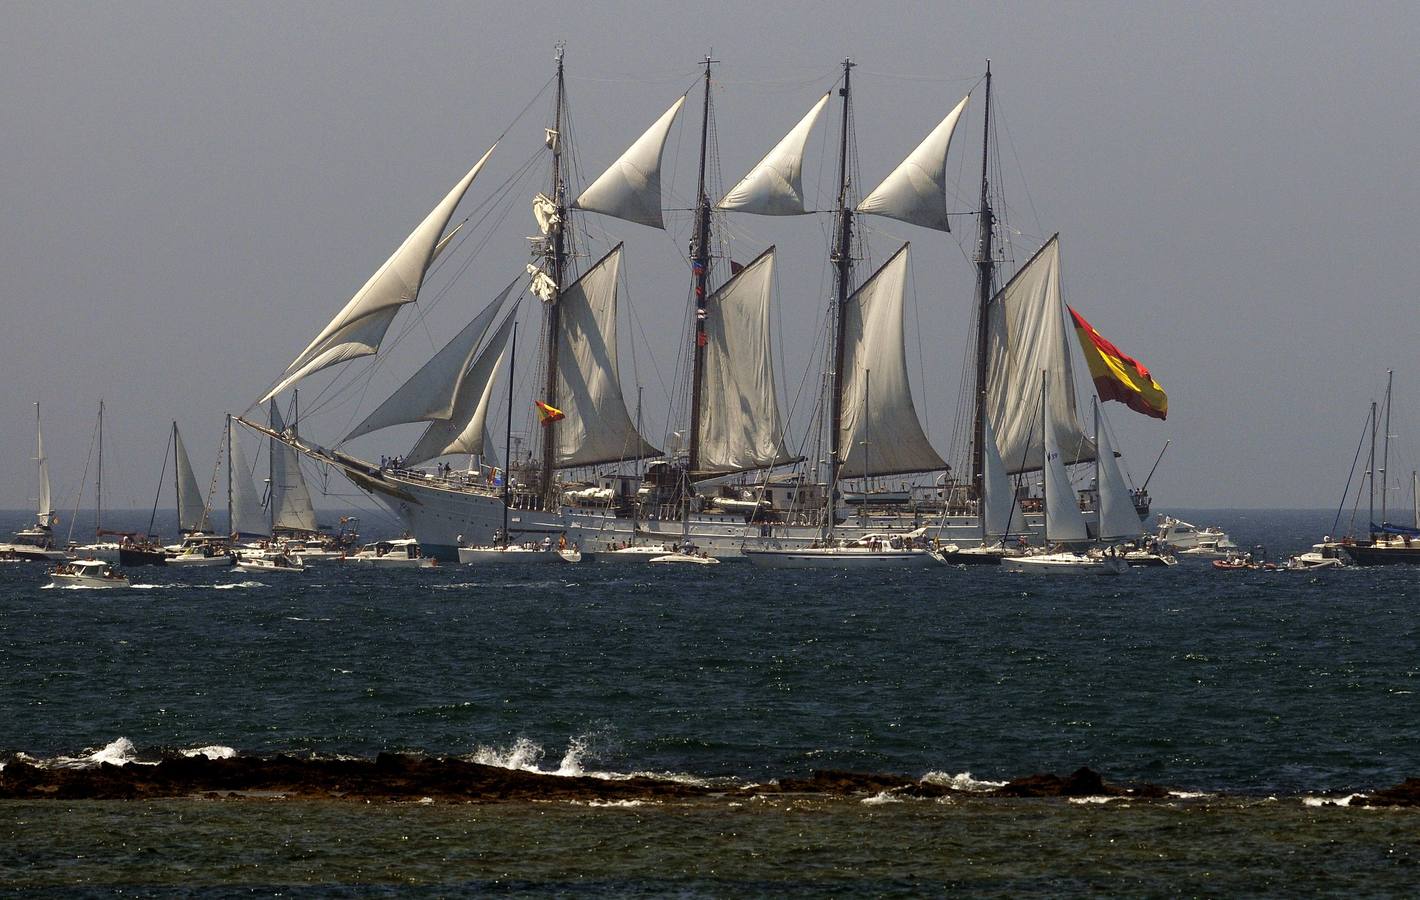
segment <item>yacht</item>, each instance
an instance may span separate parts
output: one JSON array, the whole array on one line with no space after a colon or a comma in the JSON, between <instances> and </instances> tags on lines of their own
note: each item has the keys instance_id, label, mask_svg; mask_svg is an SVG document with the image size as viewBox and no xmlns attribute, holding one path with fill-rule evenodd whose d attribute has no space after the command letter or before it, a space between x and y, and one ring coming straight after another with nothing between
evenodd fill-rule
<instances>
[{"instance_id":1,"label":"yacht","mask_svg":"<svg viewBox=\"0 0 1420 900\"><path fill-rule=\"evenodd\" d=\"M129 587L130 583L127 578L114 572L109 563L94 559L85 559L60 563L51 573L51 587L102 589L106 588Z\"/></svg>"},{"instance_id":2,"label":"yacht","mask_svg":"<svg viewBox=\"0 0 1420 900\"><path fill-rule=\"evenodd\" d=\"M409 538L374 542L362 546L358 552L344 557L344 562L379 566L383 567L424 568L433 567L436 563L435 559L424 555L417 540Z\"/></svg>"}]
</instances>

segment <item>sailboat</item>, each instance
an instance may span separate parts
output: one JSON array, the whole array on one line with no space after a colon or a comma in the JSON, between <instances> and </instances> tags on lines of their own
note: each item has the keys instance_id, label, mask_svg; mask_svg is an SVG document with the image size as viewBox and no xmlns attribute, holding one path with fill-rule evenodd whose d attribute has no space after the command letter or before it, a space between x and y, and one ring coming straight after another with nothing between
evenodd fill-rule
<instances>
[{"instance_id":1,"label":"sailboat","mask_svg":"<svg viewBox=\"0 0 1420 900\"><path fill-rule=\"evenodd\" d=\"M28 560L53 561L66 559L68 554L54 547L53 526L58 522L52 507L48 463L44 450L40 416L40 404L36 401L36 451L34 459L37 469L38 494L35 524L16 532L9 543L0 544L0 554Z\"/></svg>"},{"instance_id":2,"label":"sailboat","mask_svg":"<svg viewBox=\"0 0 1420 900\"><path fill-rule=\"evenodd\" d=\"M76 558L98 560L110 563L118 563L121 543L116 541L104 540L105 537L118 537L129 543L134 535L128 533L103 529L103 473L104 469L103 456L103 445L105 404L102 398L99 403L96 425L97 460L95 490L95 542L83 545L70 545L70 551ZM77 517L77 500L75 513Z\"/></svg>"},{"instance_id":3,"label":"sailboat","mask_svg":"<svg viewBox=\"0 0 1420 900\"><path fill-rule=\"evenodd\" d=\"M157 508L162 491L162 480L166 475L166 455L147 532L147 540L121 546L119 560L121 565L128 567L148 565L175 565L200 566L230 565L232 561L221 538L210 532L210 509L200 487L175 420L172 425L168 449L174 460L174 481L175 503L181 540L176 544L164 546L158 544L153 530Z\"/></svg>"}]
</instances>

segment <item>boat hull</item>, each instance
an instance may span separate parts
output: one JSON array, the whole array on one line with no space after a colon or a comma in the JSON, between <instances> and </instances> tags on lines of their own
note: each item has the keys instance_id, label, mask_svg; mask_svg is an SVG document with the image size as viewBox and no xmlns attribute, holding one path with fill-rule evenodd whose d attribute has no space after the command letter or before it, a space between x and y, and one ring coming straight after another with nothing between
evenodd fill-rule
<instances>
[{"instance_id":1,"label":"boat hull","mask_svg":"<svg viewBox=\"0 0 1420 900\"><path fill-rule=\"evenodd\" d=\"M1344 550L1357 566L1403 565L1420 565L1420 541L1407 544L1357 545L1346 545Z\"/></svg>"},{"instance_id":2,"label":"boat hull","mask_svg":"<svg viewBox=\"0 0 1420 900\"><path fill-rule=\"evenodd\" d=\"M466 565L546 565L581 561L581 554L574 550L561 550L510 546L506 547L458 547L458 563Z\"/></svg>"},{"instance_id":3,"label":"boat hull","mask_svg":"<svg viewBox=\"0 0 1420 900\"><path fill-rule=\"evenodd\" d=\"M1032 556L1024 556L1001 560L1001 568L1006 571L1022 573L1075 576L1119 575L1128 569L1127 563L1117 557L1086 557L1073 554L1041 554Z\"/></svg>"},{"instance_id":4,"label":"boat hull","mask_svg":"<svg viewBox=\"0 0 1420 900\"><path fill-rule=\"evenodd\" d=\"M847 569L880 569L928 567L940 564L937 558L925 550L871 550L859 551L854 548L757 549L745 548L742 553L752 564L760 567L805 569L816 568Z\"/></svg>"}]
</instances>

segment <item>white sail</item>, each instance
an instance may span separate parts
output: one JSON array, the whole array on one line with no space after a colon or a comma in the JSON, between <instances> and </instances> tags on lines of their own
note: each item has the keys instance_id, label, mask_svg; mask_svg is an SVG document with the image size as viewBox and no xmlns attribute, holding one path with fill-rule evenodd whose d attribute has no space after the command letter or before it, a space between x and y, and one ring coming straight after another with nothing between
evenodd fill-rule
<instances>
[{"instance_id":1,"label":"white sail","mask_svg":"<svg viewBox=\"0 0 1420 900\"><path fill-rule=\"evenodd\" d=\"M566 417L555 424L556 450L554 461L559 468L637 459L662 454L638 433L628 413L619 380L616 319L617 281L622 245L618 245L559 296L558 381L555 405Z\"/></svg>"},{"instance_id":2,"label":"white sail","mask_svg":"<svg viewBox=\"0 0 1420 900\"><path fill-rule=\"evenodd\" d=\"M984 535L988 538L1000 538L1007 535L1024 534L1026 529L1022 507L1016 501L1012 484L1000 455L989 417L983 421L983 477L985 496L982 506Z\"/></svg>"},{"instance_id":3,"label":"white sail","mask_svg":"<svg viewBox=\"0 0 1420 900\"><path fill-rule=\"evenodd\" d=\"M1127 540L1138 538L1143 531L1139 517L1133 505L1133 499L1121 473L1106 430L1096 413L1096 443L1098 448L1097 497L1099 519L1097 537L1102 541Z\"/></svg>"},{"instance_id":4,"label":"white sail","mask_svg":"<svg viewBox=\"0 0 1420 900\"><path fill-rule=\"evenodd\" d=\"M911 395L904 339L903 313L909 245L905 244L847 300L841 313L844 343L840 442L844 457L839 477L850 478L945 469L946 465L923 432Z\"/></svg>"},{"instance_id":5,"label":"white sail","mask_svg":"<svg viewBox=\"0 0 1420 900\"><path fill-rule=\"evenodd\" d=\"M300 470L300 458L297 452L284 442L272 440L270 448L271 456L271 485L272 525L277 529L305 532L317 532L318 526L310 493ZM270 403L270 428L278 433L285 433L286 427L275 402Z\"/></svg>"},{"instance_id":6,"label":"white sail","mask_svg":"<svg viewBox=\"0 0 1420 900\"><path fill-rule=\"evenodd\" d=\"M418 421L433 421L446 420L453 416L458 390L475 352L504 303L521 282L520 277L512 282L466 326L422 367L345 437L344 442L385 427Z\"/></svg>"},{"instance_id":7,"label":"white sail","mask_svg":"<svg viewBox=\"0 0 1420 900\"><path fill-rule=\"evenodd\" d=\"M416 299L426 272L456 207L492 152L492 147L428 215L337 315L290 365L281 381L262 398L263 402L308 375L333 364L375 353L399 306Z\"/></svg>"},{"instance_id":8,"label":"white sail","mask_svg":"<svg viewBox=\"0 0 1420 900\"><path fill-rule=\"evenodd\" d=\"M1044 477L1045 536L1047 543L1088 541L1088 528L1075 492L1065 468L1065 463L1052 429L1046 427L1044 435L1044 452L1045 456ZM1047 390L1046 398L1056 390ZM1049 401L1045 399L1044 406L1049 409ZM1038 407L1037 414L1042 414Z\"/></svg>"},{"instance_id":9,"label":"white sail","mask_svg":"<svg viewBox=\"0 0 1420 900\"><path fill-rule=\"evenodd\" d=\"M180 532L206 531L209 527L209 512L184 445L175 422L173 428L177 497L177 508Z\"/></svg>"},{"instance_id":10,"label":"white sail","mask_svg":"<svg viewBox=\"0 0 1420 900\"><path fill-rule=\"evenodd\" d=\"M942 231L950 231L946 203L946 161L954 130L969 99L968 94L900 165L858 205L858 212L875 214Z\"/></svg>"},{"instance_id":11,"label":"white sail","mask_svg":"<svg viewBox=\"0 0 1420 900\"><path fill-rule=\"evenodd\" d=\"M448 454L483 454L486 448L488 411L498 368L503 360L505 348L516 314L507 317L458 382L454 407L449 418L431 423L405 458L405 465L413 465Z\"/></svg>"},{"instance_id":12,"label":"white sail","mask_svg":"<svg viewBox=\"0 0 1420 900\"><path fill-rule=\"evenodd\" d=\"M826 93L792 130L717 204L717 208L764 215L800 215L806 213L802 188L802 167L804 151L810 133L828 103L830 95Z\"/></svg>"},{"instance_id":13,"label":"white sail","mask_svg":"<svg viewBox=\"0 0 1420 900\"><path fill-rule=\"evenodd\" d=\"M251 470L248 466L237 435L228 422L228 454L229 476L231 480L231 503L229 529L233 535L270 535L270 529L262 508L261 500L254 483Z\"/></svg>"},{"instance_id":14,"label":"white sail","mask_svg":"<svg viewBox=\"0 0 1420 900\"><path fill-rule=\"evenodd\" d=\"M1094 460L1094 445L1085 435L1078 419L1070 346L1074 338L1066 322L1064 305L1061 298L1058 238L1056 234L993 299L988 309L988 376L987 414L995 424L1000 453L1011 473L1039 470L1042 466L1039 409L1030 399L1041 396L1044 371L1052 386L1046 428L1067 465Z\"/></svg>"},{"instance_id":15,"label":"white sail","mask_svg":"<svg viewBox=\"0 0 1420 900\"><path fill-rule=\"evenodd\" d=\"M580 195L573 204L574 208L600 213L657 228L664 228L661 203L661 166L664 147L671 127L686 98L682 96L609 168Z\"/></svg>"},{"instance_id":16,"label":"white sail","mask_svg":"<svg viewBox=\"0 0 1420 900\"><path fill-rule=\"evenodd\" d=\"M730 473L772 466L793 461L785 445L772 364L770 312L774 273L774 250L772 246L715 291L706 302L704 375L699 427L700 436L698 466L701 473Z\"/></svg>"},{"instance_id":17,"label":"white sail","mask_svg":"<svg viewBox=\"0 0 1420 900\"><path fill-rule=\"evenodd\" d=\"M40 421L40 405L36 401L36 456L38 483L37 506L37 521L42 526L50 526L53 522L53 514L50 483L47 458L44 452L41 426Z\"/></svg>"}]
</instances>

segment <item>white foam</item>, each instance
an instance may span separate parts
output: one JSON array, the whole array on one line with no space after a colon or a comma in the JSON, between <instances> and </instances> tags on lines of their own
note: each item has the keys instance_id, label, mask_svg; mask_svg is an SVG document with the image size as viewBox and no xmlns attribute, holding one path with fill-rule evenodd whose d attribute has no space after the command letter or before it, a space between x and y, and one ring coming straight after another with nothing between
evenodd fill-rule
<instances>
[{"instance_id":1,"label":"white foam","mask_svg":"<svg viewBox=\"0 0 1420 900\"><path fill-rule=\"evenodd\" d=\"M1008 782L980 780L973 777L969 771L956 774L934 771L930 771L919 780L923 783L945 786L955 790L971 792L986 792L1003 786Z\"/></svg>"},{"instance_id":2,"label":"white foam","mask_svg":"<svg viewBox=\"0 0 1420 900\"><path fill-rule=\"evenodd\" d=\"M241 581L243 582L216 584L211 585L212 589L217 590L224 590L242 588L251 588L264 586L263 582L255 581Z\"/></svg>"},{"instance_id":3,"label":"white foam","mask_svg":"<svg viewBox=\"0 0 1420 900\"><path fill-rule=\"evenodd\" d=\"M647 805L647 802L642 800L621 800L599 801L588 801L587 806L591 807L610 808L633 808Z\"/></svg>"},{"instance_id":4,"label":"white foam","mask_svg":"<svg viewBox=\"0 0 1420 900\"><path fill-rule=\"evenodd\" d=\"M479 746L472 755L472 761L479 764L508 769L536 772L542 771L536 765L542 759L544 752L540 746L528 739L519 737L512 746L506 749L484 746Z\"/></svg>"},{"instance_id":5,"label":"white foam","mask_svg":"<svg viewBox=\"0 0 1420 900\"><path fill-rule=\"evenodd\" d=\"M562 776L578 777L586 774L582 764L583 758L587 752L587 743L585 738L578 736L571 740L555 774Z\"/></svg>"},{"instance_id":6,"label":"white foam","mask_svg":"<svg viewBox=\"0 0 1420 900\"><path fill-rule=\"evenodd\" d=\"M1306 796L1302 797L1302 803L1306 806L1312 807L1335 806L1345 807L1350 806L1352 800L1365 795L1358 793L1353 793L1339 797L1328 797Z\"/></svg>"},{"instance_id":7,"label":"white foam","mask_svg":"<svg viewBox=\"0 0 1420 900\"><path fill-rule=\"evenodd\" d=\"M59 756L50 761L49 764L61 768L90 768L106 763L119 766L137 762L137 750L131 741L125 737L119 737L104 747L76 757Z\"/></svg>"},{"instance_id":8,"label":"white foam","mask_svg":"<svg viewBox=\"0 0 1420 900\"><path fill-rule=\"evenodd\" d=\"M1085 797L1073 797L1069 798L1069 802L1075 804L1104 804L1126 799L1122 797L1110 796L1087 796Z\"/></svg>"},{"instance_id":9,"label":"white foam","mask_svg":"<svg viewBox=\"0 0 1420 900\"><path fill-rule=\"evenodd\" d=\"M860 802L864 805L880 805L898 803L903 802L901 797L896 796L889 791L884 791L866 798Z\"/></svg>"},{"instance_id":10,"label":"white foam","mask_svg":"<svg viewBox=\"0 0 1420 900\"><path fill-rule=\"evenodd\" d=\"M230 747L219 745L210 745L199 748L180 750L181 755L188 758L202 756L210 760L227 759L235 758L238 754L236 750Z\"/></svg>"},{"instance_id":11,"label":"white foam","mask_svg":"<svg viewBox=\"0 0 1420 900\"><path fill-rule=\"evenodd\" d=\"M1187 800L1194 799L1211 798L1213 794L1207 792L1171 790L1167 793L1170 798Z\"/></svg>"}]
</instances>

